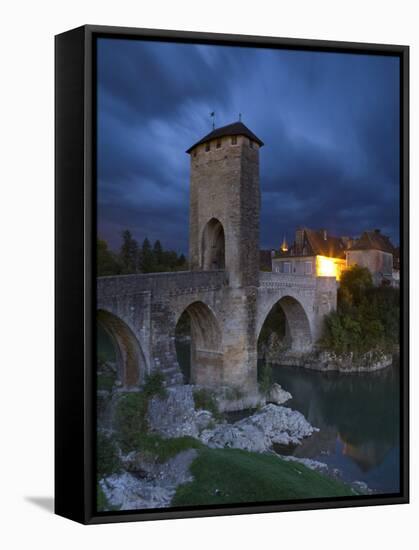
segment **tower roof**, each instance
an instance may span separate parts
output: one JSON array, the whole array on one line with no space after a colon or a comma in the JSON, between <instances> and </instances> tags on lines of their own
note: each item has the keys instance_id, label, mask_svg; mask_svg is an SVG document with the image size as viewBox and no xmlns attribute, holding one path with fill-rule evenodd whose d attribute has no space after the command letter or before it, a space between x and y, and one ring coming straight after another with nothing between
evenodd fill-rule
<instances>
[{"instance_id":1,"label":"tower roof","mask_svg":"<svg viewBox=\"0 0 419 550\"><path fill-rule=\"evenodd\" d=\"M238 121L228 125L215 129L200 140L191 146L186 152L189 153L197 146L204 143L214 139L226 136L234 136L240 135L245 136L259 144L259 146L263 146L264 144L254 133L241 122Z\"/></svg>"}]
</instances>

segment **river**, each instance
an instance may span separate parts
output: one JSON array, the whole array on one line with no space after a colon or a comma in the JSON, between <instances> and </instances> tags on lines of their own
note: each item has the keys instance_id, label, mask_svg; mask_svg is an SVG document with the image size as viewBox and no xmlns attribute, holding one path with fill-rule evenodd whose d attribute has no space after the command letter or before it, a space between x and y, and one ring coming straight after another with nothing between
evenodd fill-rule
<instances>
[{"instance_id":1,"label":"river","mask_svg":"<svg viewBox=\"0 0 419 550\"><path fill-rule=\"evenodd\" d=\"M321 461L341 471L344 480L349 481L361 480L378 493L399 493L400 481L400 399L399 364L371 373L340 374L335 372L324 373L297 367L273 366L273 379L292 394L293 398L285 405L302 413L312 425L317 427L321 430L288 453L298 457L305 457Z\"/></svg>"},{"instance_id":2,"label":"river","mask_svg":"<svg viewBox=\"0 0 419 550\"><path fill-rule=\"evenodd\" d=\"M314 427L318 427L321 431L308 438L300 445L292 449L276 448L277 452L322 461L332 468L339 469L345 482L362 481L377 493L398 493L400 484L400 398L399 365L395 364L382 370L370 373L340 374L336 372L320 372L299 367L273 366L273 381L278 383L294 397L283 406L300 411ZM177 354L184 373L189 376L190 365L189 344L185 342L176 342ZM230 413L227 418L232 422L252 412Z\"/></svg>"}]
</instances>

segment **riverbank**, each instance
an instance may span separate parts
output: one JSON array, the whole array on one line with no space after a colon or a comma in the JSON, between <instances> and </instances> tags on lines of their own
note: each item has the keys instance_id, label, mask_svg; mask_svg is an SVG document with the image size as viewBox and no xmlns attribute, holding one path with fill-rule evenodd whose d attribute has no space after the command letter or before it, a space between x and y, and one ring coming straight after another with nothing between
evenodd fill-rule
<instances>
[{"instance_id":1,"label":"riverbank","mask_svg":"<svg viewBox=\"0 0 419 550\"><path fill-rule=\"evenodd\" d=\"M358 491L343 482L318 472L298 462L291 462L273 454L265 453L261 454L237 449L212 449L203 445L198 449L183 450L173 458L159 465L154 474L142 477L135 471L125 471L103 478L99 483L99 506L102 511L111 510L125 510L155 508L174 506L188 506L222 504L233 504L276 501L309 498L321 498L358 495Z\"/></svg>"},{"instance_id":2,"label":"riverbank","mask_svg":"<svg viewBox=\"0 0 419 550\"><path fill-rule=\"evenodd\" d=\"M178 487L172 502L172 506L186 506L264 502L298 499L335 497L357 495L356 491L345 484L314 471L301 464L288 462L272 454L259 454L237 449L211 449L207 448L202 450L192 464L190 469L193 480Z\"/></svg>"},{"instance_id":3,"label":"riverbank","mask_svg":"<svg viewBox=\"0 0 419 550\"><path fill-rule=\"evenodd\" d=\"M179 386L165 390L165 394L145 397L142 392L114 395L110 397L115 403L115 415L118 421L113 423L113 428L103 433L107 443L98 448L101 465L98 486L98 506L101 510L157 508L172 506L221 503L234 503L350 495L359 494L353 487L308 465L278 456L273 450L275 445L296 447L317 431L300 412L278 405L270 404L231 424L217 412L209 395L204 396L201 388ZM204 405L214 410L202 409ZM122 425L118 433L118 422Z\"/></svg>"},{"instance_id":4,"label":"riverbank","mask_svg":"<svg viewBox=\"0 0 419 550\"><path fill-rule=\"evenodd\" d=\"M277 366L295 366L313 370L326 372L335 371L342 373L365 373L377 371L391 366L393 362L398 360L398 354L393 354L378 350L370 351L363 354L356 354L352 352L344 354L338 354L332 351L320 349L316 349L307 353L287 351L275 355L270 353L268 360L270 364Z\"/></svg>"}]
</instances>

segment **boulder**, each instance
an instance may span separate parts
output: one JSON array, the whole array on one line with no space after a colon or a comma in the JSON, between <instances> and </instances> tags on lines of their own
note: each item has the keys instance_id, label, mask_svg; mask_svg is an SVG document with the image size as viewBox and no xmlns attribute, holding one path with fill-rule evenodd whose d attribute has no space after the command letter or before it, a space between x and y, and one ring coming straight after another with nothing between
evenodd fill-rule
<instances>
[{"instance_id":1,"label":"boulder","mask_svg":"<svg viewBox=\"0 0 419 550\"><path fill-rule=\"evenodd\" d=\"M266 401L269 403L273 403L279 405L283 404L289 400L292 399L292 395L281 387L278 383L274 383L271 387L267 396Z\"/></svg>"},{"instance_id":2,"label":"boulder","mask_svg":"<svg viewBox=\"0 0 419 550\"><path fill-rule=\"evenodd\" d=\"M200 438L203 443L213 448L234 448L241 449L253 452L265 452L269 446L269 442L266 438L262 430L254 426L249 425L240 427L235 424L218 424L214 429L202 431Z\"/></svg>"},{"instance_id":3,"label":"boulder","mask_svg":"<svg viewBox=\"0 0 419 550\"><path fill-rule=\"evenodd\" d=\"M163 437L169 438L187 436L198 437L199 433L213 422L213 417L210 411L196 410L193 393L193 386L189 385L181 385L172 387L166 389L166 396L162 397L154 396L149 402L147 419L150 431L157 433Z\"/></svg>"}]
</instances>

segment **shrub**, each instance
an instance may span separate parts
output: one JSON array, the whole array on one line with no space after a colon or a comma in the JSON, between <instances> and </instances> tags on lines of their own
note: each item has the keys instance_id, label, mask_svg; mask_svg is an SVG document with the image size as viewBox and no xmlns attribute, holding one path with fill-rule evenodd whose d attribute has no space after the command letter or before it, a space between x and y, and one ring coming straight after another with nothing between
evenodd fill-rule
<instances>
[{"instance_id":1,"label":"shrub","mask_svg":"<svg viewBox=\"0 0 419 550\"><path fill-rule=\"evenodd\" d=\"M97 487L97 497L96 504L98 512L103 511L117 511L121 508L119 506L111 505L109 503L101 487L98 482Z\"/></svg>"},{"instance_id":2,"label":"shrub","mask_svg":"<svg viewBox=\"0 0 419 550\"><path fill-rule=\"evenodd\" d=\"M117 446L114 440L101 431L98 431L97 436L97 475L99 479L112 474L120 472L120 463Z\"/></svg>"},{"instance_id":3,"label":"shrub","mask_svg":"<svg viewBox=\"0 0 419 550\"><path fill-rule=\"evenodd\" d=\"M213 393L209 390L205 388L201 388L195 390L193 394L195 407L198 410L206 410L212 413L215 418L219 418L221 416L218 407L216 400Z\"/></svg>"},{"instance_id":4,"label":"shrub","mask_svg":"<svg viewBox=\"0 0 419 550\"><path fill-rule=\"evenodd\" d=\"M159 372L154 373L146 376L146 379L143 388L143 392L147 397L158 396L163 398L168 394L164 385L164 378L163 374Z\"/></svg>"},{"instance_id":5,"label":"shrub","mask_svg":"<svg viewBox=\"0 0 419 550\"><path fill-rule=\"evenodd\" d=\"M147 376L142 391L125 393L120 398L116 408L115 417L116 434L117 440L123 452L129 452L133 450L137 450L141 439L148 430L147 416L149 399L154 396L165 397L167 392L164 386L164 378L162 374L157 372Z\"/></svg>"},{"instance_id":6,"label":"shrub","mask_svg":"<svg viewBox=\"0 0 419 550\"><path fill-rule=\"evenodd\" d=\"M258 379L259 389L262 394L266 396L268 393L272 385L272 369L271 365L267 364L263 364L259 369L258 374Z\"/></svg>"},{"instance_id":7,"label":"shrub","mask_svg":"<svg viewBox=\"0 0 419 550\"><path fill-rule=\"evenodd\" d=\"M190 436L185 436L174 438L170 438L166 439L156 434L143 434L138 437L138 450L148 453L156 457L158 462L163 463L185 450L190 449L199 449L204 448L204 444L198 440Z\"/></svg>"},{"instance_id":8,"label":"shrub","mask_svg":"<svg viewBox=\"0 0 419 550\"><path fill-rule=\"evenodd\" d=\"M123 452L128 452L136 449L139 437L143 434L147 432L148 426L147 422L148 396L143 392L131 392L122 395L117 405L115 414L116 436L118 442Z\"/></svg>"},{"instance_id":9,"label":"shrub","mask_svg":"<svg viewBox=\"0 0 419 550\"><path fill-rule=\"evenodd\" d=\"M345 302L351 305L359 305L365 296L365 295L368 290L373 288L373 283L371 274L368 268L355 265L342 273L340 284L340 302Z\"/></svg>"},{"instance_id":10,"label":"shrub","mask_svg":"<svg viewBox=\"0 0 419 550\"><path fill-rule=\"evenodd\" d=\"M226 387L224 391L223 396L226 400L233 401L239 400L243 398L244 397L244 393L239 388L235 387Z\"/></svg>"}]
</instances>

